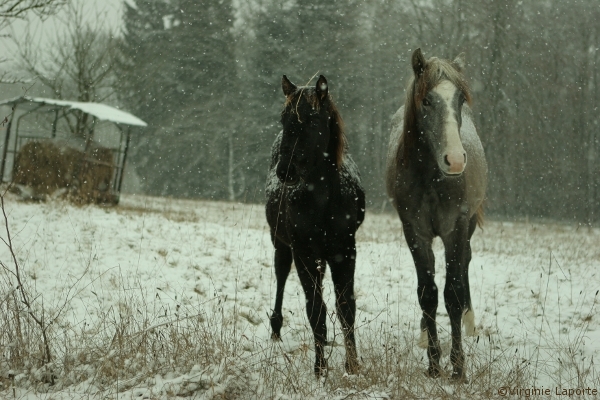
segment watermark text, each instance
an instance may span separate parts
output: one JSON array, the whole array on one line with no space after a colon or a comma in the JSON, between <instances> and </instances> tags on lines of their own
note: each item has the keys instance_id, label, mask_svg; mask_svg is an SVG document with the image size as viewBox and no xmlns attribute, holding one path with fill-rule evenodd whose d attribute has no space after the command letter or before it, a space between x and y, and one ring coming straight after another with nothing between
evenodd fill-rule
<instances>
[{"instance_id":1,"label":"watermark text","mask_svg":"<svg viewBox=\"0 0 600 400\"><path fill-rule=\"evenodd\" d=\"M510 387L506 386L498 389L498 395L503 397L508 396L515 396L529 398L527 397L546 396L565 396L563 398L585 396L599 396L600 393L598 389L589 387L581 388L568 388L556 387L552 388L538 387L523 388L519 387Z\"/></svg>"}]
</instances>

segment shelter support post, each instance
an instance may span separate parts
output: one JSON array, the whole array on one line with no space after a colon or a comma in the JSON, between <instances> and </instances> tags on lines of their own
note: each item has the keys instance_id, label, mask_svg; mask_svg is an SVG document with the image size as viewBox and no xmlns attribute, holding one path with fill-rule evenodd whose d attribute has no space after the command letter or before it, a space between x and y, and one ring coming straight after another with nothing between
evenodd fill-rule
<instances>
[{"instance_id":1,"label":"shelter support post","mask_svg":"<svg viewBox=\"0 0 600 400\"><path fill-rule=\"evenodd\" d=\"M123 155L123 159L121 167L121 172L119 178L117 190L120 196L122 182L126 163L126 160L130 143L130 136L131 130L129 127L126 131L126 140L125 147Z\"/></svg>"},{"instance_id":2,"label":"shelter support post","mask_svg":"<svg viewBox=\"0 0 600 400\"><path fill-rule=\"evenodd\" d=\"M52 138L54 138L56 137L57 125L59 117L59 109L56 109L55 113L55 117L53 121L52 128Z\"/></svg>"},{"instance_id":3,"label":"shelter support post","mask_svg":"<svg viewBox=\"0 0 600 400\"><path fill-rule=\"evenodd\" d=\"M0 182L4 182L4 176L6 161L8 150L10 135L12 124L14 117L17 105L18 104L14 103L12 109L10 117L8 121L7 126L2 156L2 159L0 167Z\"/></svg>"}]
</instances>

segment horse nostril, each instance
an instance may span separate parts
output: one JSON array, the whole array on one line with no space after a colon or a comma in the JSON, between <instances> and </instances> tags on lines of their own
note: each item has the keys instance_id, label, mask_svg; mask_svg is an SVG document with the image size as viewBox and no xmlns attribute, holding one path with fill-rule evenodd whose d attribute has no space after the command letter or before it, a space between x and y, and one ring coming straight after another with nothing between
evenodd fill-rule
<instances>
[{"instance_id":1,"label":"horse nostril","mask_svg":"<svg viewBox=\"0 0 600 400\"><path fill-rule=\"evenodd\" d=\"M460 156L461 153L455 152L450 152L443 156L443 162L445 165L439 165L444 169L446 173L453 175L457 174L461 174L464 170L467 161L466 152L462 151L462 160Z\"/></svg>"}]
</instances>

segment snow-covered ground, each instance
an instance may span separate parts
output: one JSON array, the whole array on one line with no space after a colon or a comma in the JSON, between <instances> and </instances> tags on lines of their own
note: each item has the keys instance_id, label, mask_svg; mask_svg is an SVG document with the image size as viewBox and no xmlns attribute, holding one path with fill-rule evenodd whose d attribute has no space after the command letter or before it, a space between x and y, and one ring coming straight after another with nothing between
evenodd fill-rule
<instances>
[{"instance_id":1,"label":"snow-covered ground","mask_svg":"<svg viewBox=\"0 0 600 400\"><path fill-rule=\"evenodd\" d=\"M10 372L14 377L14 391L5 378L0 397L69 399L74 398L172 398L178 395L196 398L365 398L444 397L460 391L460 397L487 398L496 395L500 387L567 389L586 387L600 389L599 375L593 363L600 353L600 334L597 304L600 285L600 230L572 225L488 221L474 234L470 279L479 337L464 339L470 385L457 387L421 376L426 367L426 353L416 346L420 313L417 301L414 266L396 215L369 213L358 234L356 279L358 352L362 360L362 375L344 378L341 334L335 320L331 278L325 277L329 336L335 343L330 350L330 377L317 381L312 374L312 336L305 312L305 301L297 276L292 272L285 290L282 342L271 342L268 317L274 302L275 282L271 245L262 205L210 202L130 196L123 196L118 208L76 207L60 201L41 204L20 202L7 196L6 209L15 252L30 291L36 298L36 307L44 306L49 317L60 311L51 331L55 386L44 384L36 365ZM135 349L110 374L99 367L103 358L115 360L115 343L126 337L131 343L147 333L160 338L143 346L163 345L171 354ZM449 322L441 298L438 317L445 366L449 366ZM435 241L438 287L443 287L445 277L441 242ZM7 376L9 343L1 343L0 373ZM174 326L194 340L184 346L174 344ZM0 247L0 259L9 269L13 267L7 246Z\"/></svg>"}]
</instances>

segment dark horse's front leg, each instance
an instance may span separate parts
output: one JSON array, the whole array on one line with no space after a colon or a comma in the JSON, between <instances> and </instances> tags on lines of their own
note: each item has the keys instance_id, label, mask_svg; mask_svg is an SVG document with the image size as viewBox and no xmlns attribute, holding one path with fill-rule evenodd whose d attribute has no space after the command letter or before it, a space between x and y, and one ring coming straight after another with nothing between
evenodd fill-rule
<instances>
[{"instance_id":1,"label":"dark horse's front leg","mask_svg":"<svg viewBox=\"0 0 600 400\"><path fill-rule=\"evenodd\" d=\"M354 279L356 252L354 240L348 243L346 248L341 250L328 258L335 290L337 315L341 322L344 335L344 341L346 352L346 356L345 369L348 374L357 374L359 371L354 330L354 326L356 310L356 305L354 293Z\"/></svg>"},{"instance_id":2,"label":"dark horse's front leg","mask_svg":"<svg viewBox=\"0 0 600 400\"><path fill-rule=\"evenodd\" d=\"M299 254L295 249L294 254L294 261L306 298L307 314L314 336L316 358L315 356L314 372L318 376L325 374L327 369L327 363L324 354L324 347L326 344L327 333L326 324L326 307L322 295L322 283L326 265L325 261L311 255Z\"/></svg>"},{"instance_id":3,"label":"dark horse's front leg","mask_svg":"<svg viewBox=\"0 0 600 400\"><path fill-rule=\"evenodd\" d=\"M440 373L440 369L439 362L441 354L441 348L438 340L436 322L435 321L438 303L438 291L435 282L435 260L432 248L432 238L418 237L411 225L407 224L403 224L403 228L406 240L415 263L418 281L418 298L423 314L421 322L421 328L422 334L426 334L427 338L427 352L429 361L428 376L433 377L438 377Z\"/></svg>"},{"instance_id":4,"label":"dark horse's front leg","mask_svg":"<svg viewBox=\"0 0 600 400\"><path fill-rule=\"evenodd\" d=\"M272 329L272 339L279 340L281 336L281 328L283 323L282 306L285 284L291 268L292 260L292 252L289 246L285 244L278 239L274 237L275 257L274 263L277 282L277 287L275 305L273 312L270 318L270 322Z\"/></svg>"},{"instance_id":5,"label":"dark horse's front leg","mask_svg":"<svg viewBox=\"0 0 600 400\"><path fill-rule=\"evenodd\" d=\"M442 237L445 248L447 274L444 292L445 305L450 319L451 327L452 345L450 357L453 368L451 379L461 382L466 381L464 366L464 352L462 346L462 340L461 323L463 314L470 306L470 298L468 280L468 262L470 261L471 253L469 237L470 235L469 222L466 216L461 216L457 222L455 228L449 235Z\"/></svg>"}]
</instances>

